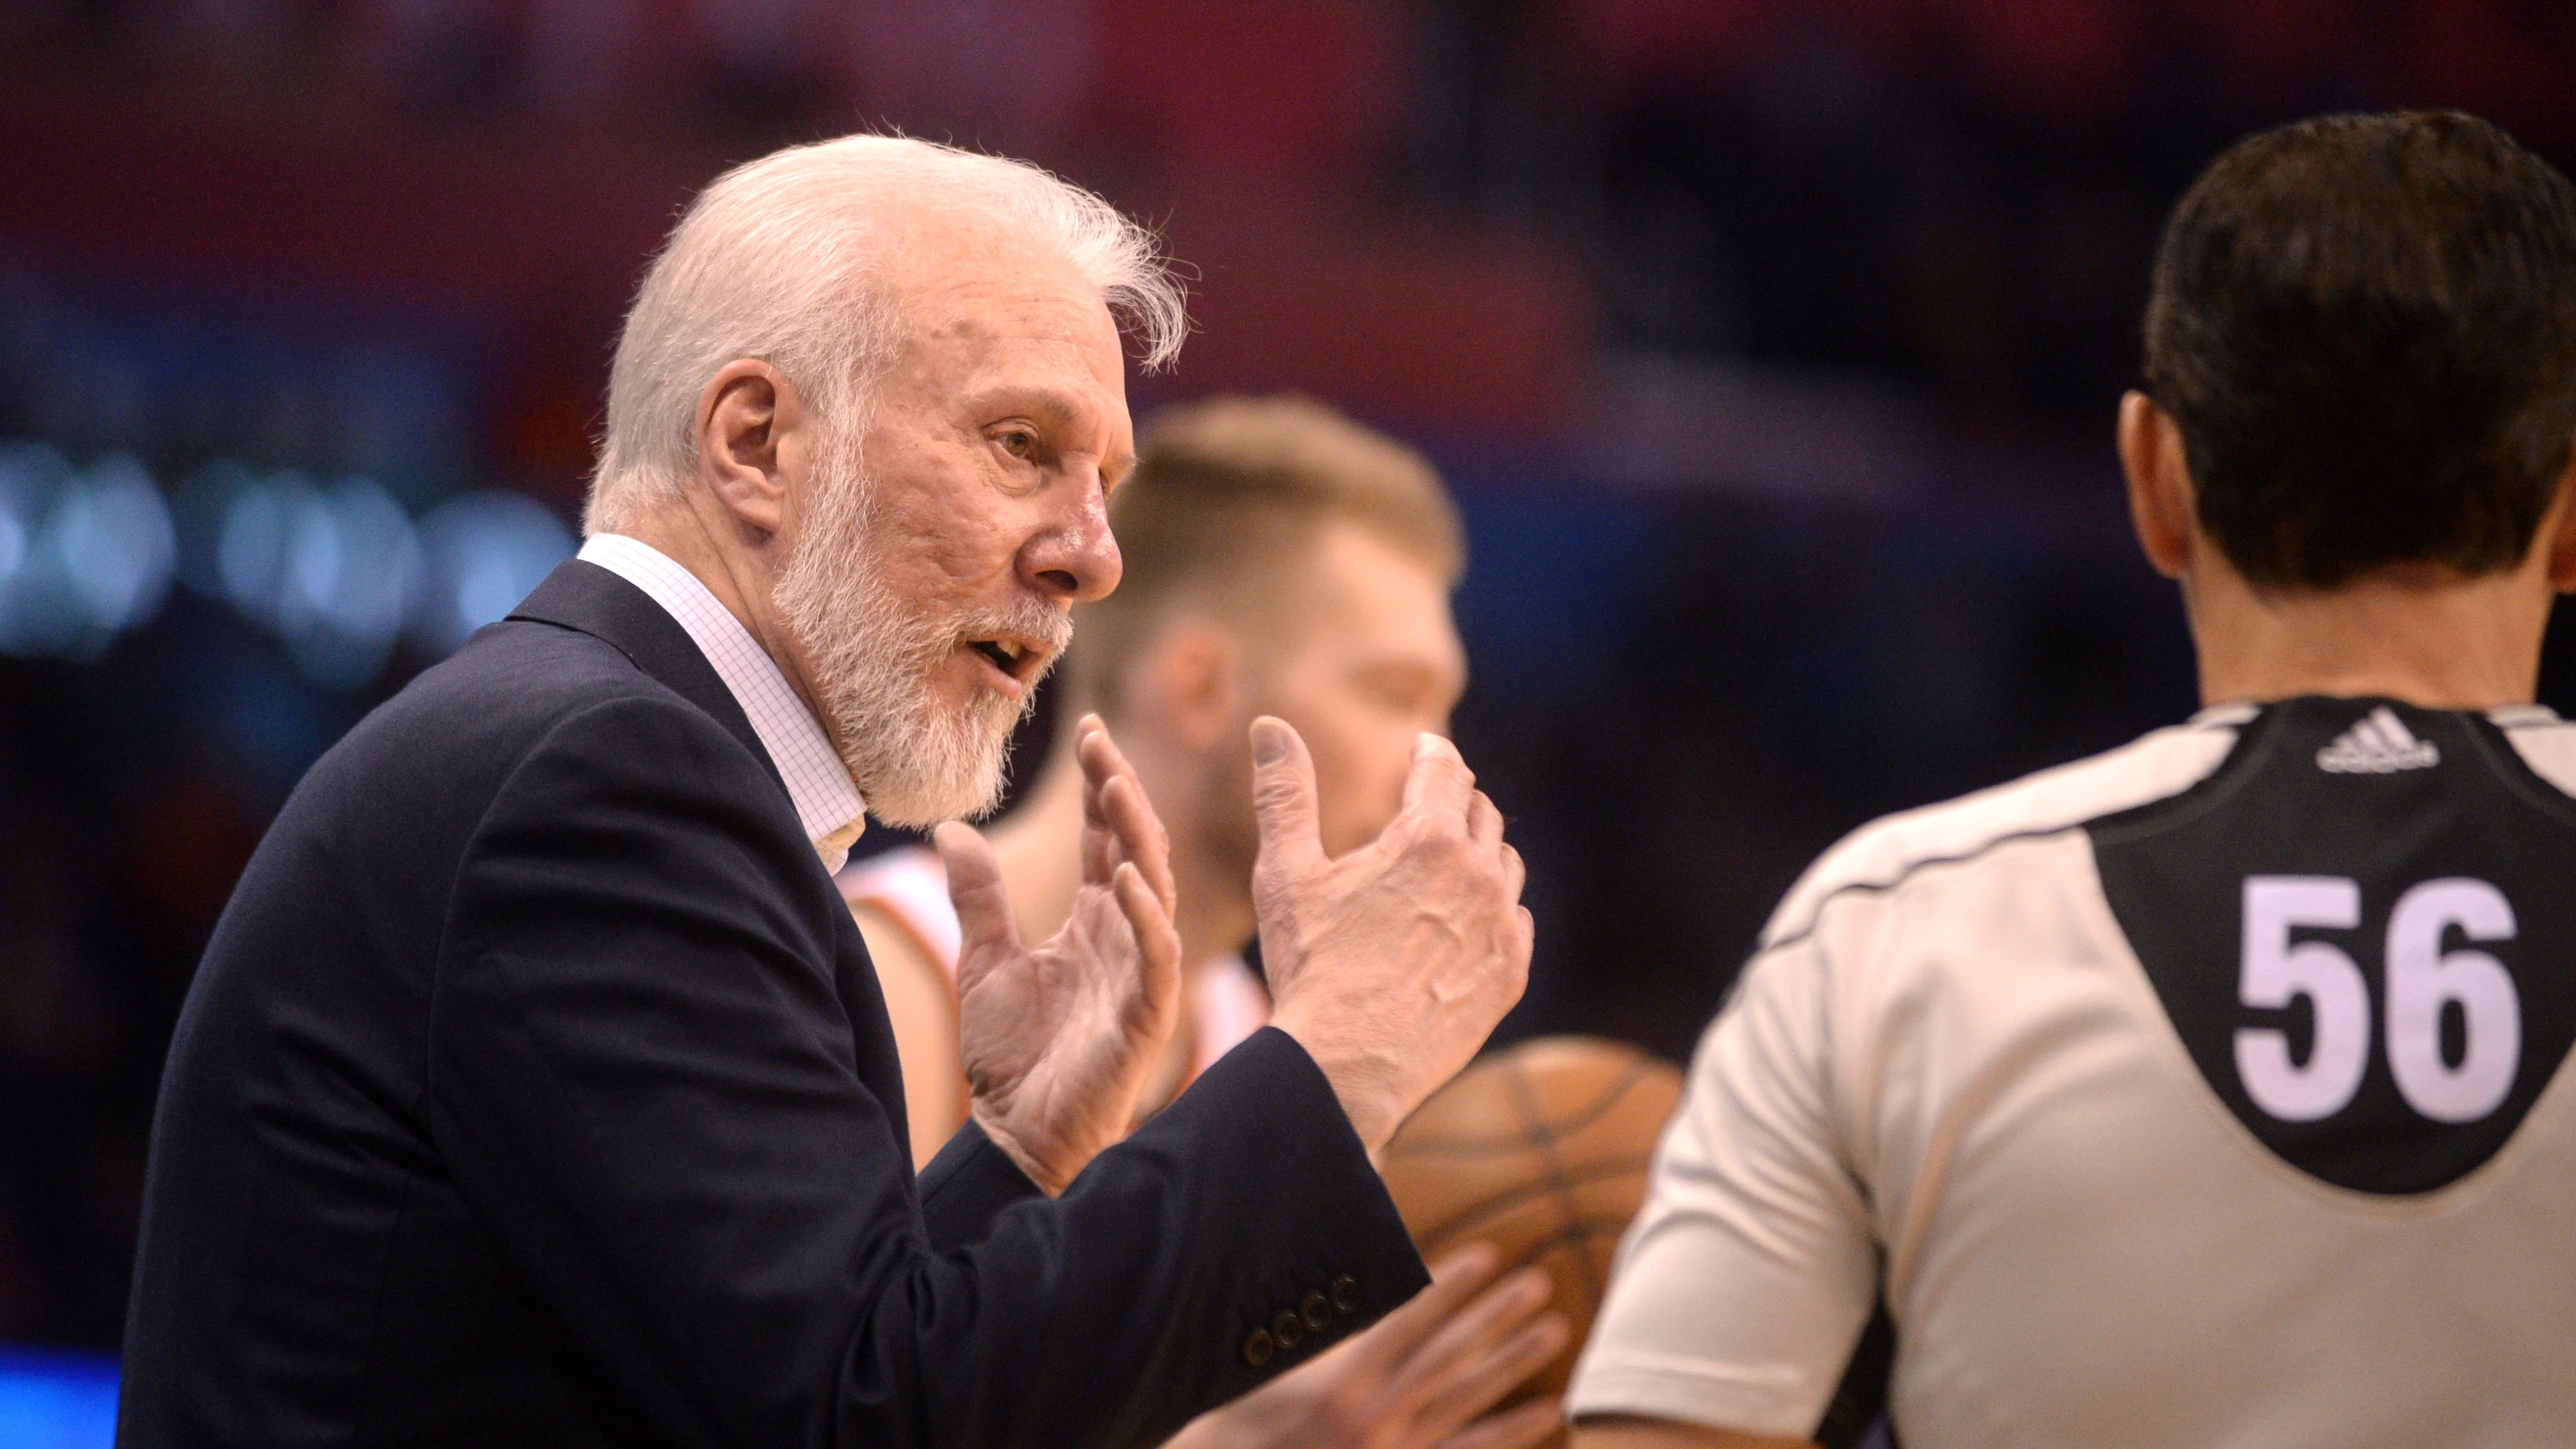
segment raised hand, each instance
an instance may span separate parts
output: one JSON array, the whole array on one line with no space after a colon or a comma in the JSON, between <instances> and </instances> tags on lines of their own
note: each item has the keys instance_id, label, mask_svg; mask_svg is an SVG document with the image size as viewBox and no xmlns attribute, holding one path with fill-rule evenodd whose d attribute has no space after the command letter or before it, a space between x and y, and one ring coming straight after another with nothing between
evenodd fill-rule
<instances>
[{"instance_id":1,"label":"raised hand","mask_svg":"<svg viewBox=\"0 0 2576 1449\"><path fill-rule=\"evenodd\" d=\"M1276 1004L1272 1021L1299 1041L1327 1075L1362 1142L1373 1153L1420 1101L1466 1063L1525 987L1534 934L1530 915L1518 902L1526 872L1518 853L1503 841L1503 820L1449 741L1426 733L1418 744L1399 814L1370 845L1335 860L1326 858L1319 841L1314 766L1302 739L1283 721L1265 716L1251 725L1260 849L1253 885L1264 967Z\"/></svg>"},{"instance_id":2,"label":"raised hand","mask_svg":"<svg viewBox=\"0 0 2576 1449\"><path fill-rule=\"evenodd\" d=\"M1059 1194L1094 1156L1126 1133L1149 1070L1174 1026L1179 992L1179 943L1172 920L1175 898L1166 834L1130 767L1095 714L1078 722L1076 750L1084 776L1083 880L1071 917L1052 939L1032 949L1022 944L992 850L979 832L961 823L944 824L935 834L962 932L958 977L961 1060L972 1096L972 1115L990 1137L1049 1195Z\"/></svg>"},{"instance_id":3,"label":"raised hand","mask_svg":"<svg viewBox=\"0 0 2576 1449\"><path fill-rule=\"evenodd\" d=\"M1546 1440L1562 1423L1560 1401L1546 1397L1485 1419L1480 1417L1552 1359L1564 1345L1571 1328L1560 1314L1539 1315L1550 1293L1545 1272L1523 1268L1479 1295L1495 1270L1496 1256L1488 1245L1473 1244L1433 1266L1434 1285L1366 1331L1229 1405L1195 1420L1164 1449L1527 1449Z\"/></svg>"}]
</instances>

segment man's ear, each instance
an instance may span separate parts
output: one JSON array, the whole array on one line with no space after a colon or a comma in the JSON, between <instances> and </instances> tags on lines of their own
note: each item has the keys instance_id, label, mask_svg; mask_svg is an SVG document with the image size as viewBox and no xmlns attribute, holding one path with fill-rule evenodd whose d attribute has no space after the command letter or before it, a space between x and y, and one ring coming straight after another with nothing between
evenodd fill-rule
<instances>
[{"instance_id":1,"label":"man's ear","mask_svg":"<svg viewBox=\"0 0 2576 1449\"><path fill-rule=\"evenodd\" d=\"M1208 619L1185 619L1168 625L1139 664L1139 684L1159 729L1190 750L1206 753L1235 744L1239 730L1244 685L1242 647L1231 631Z\"/></svg>"},{"instance_id":2,"label":"man's ear","mask_svg":"<svg viewBox=\"0 0 2576 1449\"><path fill-rule=\"evenodd\" d=\"M2168 578L2180 578L2190 565L2196 538L2193 488L2179 432L2172 419L2143 392L2133 390L2124 394L2118 416L2117 447L2126 480L2128 502L2136 535L2151 566Z\"/></svg>"},{"instance_id":3,"label":"man's ear","mask_svg":"<svg viewBox=\"0 0 2576 1449\"><path fill-rule=\"evenodd\" d=\"M718 371L702 391L697 413L695 437L699 476L709 490L745 528L767 537L787 527L792 511L790 477L800 476L805 410L795 386L771 365L754 359L737 359Z\"/></svg>"},{"instance_id":4,"label":"man's ear","mask_svg":"<svg viewBox=\"0 0 2576 1449\"><path fill-rule=\"evenodd\" d=\"M2542 523L2542 544L2547 550L2548 579L2553 591L2561 594L2576 593L2576 446L2572 446L2570 460L2560 475L2555 498Z\"/></svg>"}]
</instances>

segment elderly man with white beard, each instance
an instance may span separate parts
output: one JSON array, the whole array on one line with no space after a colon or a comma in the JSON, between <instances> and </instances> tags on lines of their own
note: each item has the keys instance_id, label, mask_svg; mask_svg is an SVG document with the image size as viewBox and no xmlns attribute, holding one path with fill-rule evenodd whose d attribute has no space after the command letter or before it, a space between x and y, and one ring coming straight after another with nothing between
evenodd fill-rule
<instances>
[{"instance_id":1,"label":"elderly man with white beard","mask_svg":"<svg viewBox=\"0 0 2576 1449\"><path fill-rule=\"evenodd\" d=\"M864 819L948 823L990 808L1011 724L1067 639L1067 610L1118 581L1104 502L1132 462L1120 318L1159 365L1184 332L1179 295L1144 235L1100 201L1031 167L906 140L859 137L778 153L723 177L691 207L646 279L620 341L584 548L513 613L371 715L309 772L249 865L193 983L162 1086L127 1340L120 1444L1110 1445L1148 1443L1374 1321L1426 1280L1368 1155L1483 1039L1523 986L1531 941L1519 860L1455 750L1424 737L1396 820L1367 849L1329 860L1318 841L1312 759L1285 724L1255 723L1260 926L1275 1015L1143 1130L1119 1142L1176 1012L1175 900L1162 827L1105 728L1081 723L1086 832L1080 901L1053 939L1023 945L982 837L962 823L938 831L971 957L960 1036L972 1118L915 1181L896 1048L872 967L830 879Z\"/></svg>"}]
</instances>

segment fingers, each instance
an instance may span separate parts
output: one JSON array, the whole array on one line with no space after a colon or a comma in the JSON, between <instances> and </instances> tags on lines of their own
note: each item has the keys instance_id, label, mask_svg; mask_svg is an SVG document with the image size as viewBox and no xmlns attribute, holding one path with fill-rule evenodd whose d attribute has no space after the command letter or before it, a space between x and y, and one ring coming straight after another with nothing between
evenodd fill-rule
<instances>
[{"instance_id":1,"label":"fingers","mask_svg":"<svg viewBox=\"0 0 2576 1449\"><path fill-rule=\"evenodd\" d=\"M989 842L973 827L952 820L937 827L933 839L946 871L948 890L960 924L959 988L962 992L968 984L970 973L980 975L998 949L1016 951L1020 942L997 861Z\"/></svg>"},{"instance_id":2,"label":"fingers","mask_svg":"<svg viewBox=\"0 0 2576 1449\"><path fill-rule=\"evenodd\" d=\"M1461 1301L1493 1276L1500 1264L1500 1250L1491 1242L1476 1240L1465 1244L1427 1265L1435 1286L1451 1298Z\"/></svg>"},{"instance_id":3,"label":"fingers","mask_svg":"<svg viewBox=\"0 0 2576 1449\"><path fill-rule=\"evenodd\" d=\"M1463 1361L1447 1377L1443 1391L1417 1413L1416 1423L1432 1434L1446 1434L1485 1413L1546 1367L1564 1350L1571 1338L1571 1325L1563 1315L1550 1311L1514 1328L1502 1341Z\"/></svg>"},{"instance_id":4,"label":"fingers","mask_svg":"<svg viewBox=\"0 0 2576 1449\"><path fill-rule=\"evenodd\" d=\"M1113 892L1138 945L1142 963L1142 988L1137 1007L1148 1018L1161 1015L1166 1007L1177 1000L1181 946L1166 903L1150 886L1133 861L1121 863L1113 877Z\"/></svg>"},{"instance_id":5,"label":"fingers","mask_svg":"<svg viewBox=\"0 0 2576 1449\"><path fill-rule=\"evenodd\" d=\"M1075 725L1077 761L1084 779L1083 794L1084 827L1081 843L1084 882L1093 885L1106 885L1117 863L1117 842L1109 828L1103 795L1114 770L1110 755L1095 751L1090 744L1095 734L1105 733L1105 727L1096 714L1085 714Z\"/></svg>"},{"instance_id":6,"label":"fingers","mask_svg":"<svg viewBox=\"0 0 2576 1449\"><path fill-rule=\"evenodd\" d=\"M1515 904L1503 927L1506 951L1525 970L1534 945L1534 925L1529 911L1519 904L1527 883L1527 865L1518 851L1502 839L1503 822L1499 811L1481 791L1476 792L1467 814L1471 839L1478 847L1494 852L1500 864L1504 899Z\"/></svg>"},{"instance_id":7,"label":"fingers","mask_svg":"<svg viewBox=\"0 0 2576 1449\"><path fill-rule=\"evenodd\" d=\"M1438 1449L1530 1449L1546 1441L1565 1426L1562 1400L1550 1395L1480 1421L1440 1441Z\"/></svg>"},{"instance_id":8,"label":"fingers","mask_svg":"<svg viewBox=\"0 0 2576 1449\"><path fill-rule=\"evenodd\" d=\"M1491 1359L1497 1346L1547 1305L1553 1286L1543 1268L1514 1271L1453 1315L1403 1369L1422 1401L1442 1397ZM1457 1418L1463 1424L1485 1406L1478 1405Z\"/></svg>"},{"instance_id":9,"label":"fingers","mask_svg":"<svg viewBox=\"0 0 2576 1449\"><path fill-rule=\"evenodd\" d=\"M1351 1341L1370 1357L1391 1367L1403 1365L1412 1353L1493 1277L1500 1267L1499 1253L1491 1244L1474 1241L1430 1265L1433 1283Z\"/></svg>"},{"instance_id":10,"label":"fingers","mask_svg":"<svg viewBox=\"0 0 2576 1449\"><path fill-rule=\"evenodd\" d=\"M1504 821L1498 809L1483 791L1473 791L1467 807L1466 820L1470 840L1486 851L1497 852L1503 849Z\"/></svg>"},{"instance_id":11,"label":"fingers","mask_svg":"<svg viewBox=\"0 0 2576 1449\"><path fill-rule=\"evenodd\" d=\"M1086 875L1097 861L1100 881L1105 881L1120 860L1134 862L1168 913L1176 908L1176 889L1169 862L1169 837L1133 769L1098 716L1086 715L1080 723L1077 753L1085 773ZM1095 839L1109 848L1094 851Z\"/></svg>"},{"instance_id":12,"label":"fingers","mask_svg":"<svg viewBox=\"0 0 2576 1449\"><path fill-rule=\"evenodd\" d=\"M1115 833L1123 859L1135 864L1168 912L1175 907L1176 887L1170 867L1169 836L1140 784L1130 771L1110 781L1103 793L1103 806ZM1115 751L1105 732L1097 736L1103 747Z\"/></svg>"},{"instance_id":13,"label":"fingers","mask_svg":"<svg viewBox=\"0 0 2576 1449\"><path fill-rule=\"evenodd\" d=\"M1259 871L1300 874L1324 862L1319 832L1317 794L1313 761L1302 738L1284 721L1265 715L1251 723L1251 744L1254 762L1254 803L1260 838Z\"/></svg>"},{"instance_id":14,"label":"fingers","mask_svg":"<svg viewBox=\"0 0 2576 1449\"><path fill-rule=\"evenodd\" d=\"M1473 791L1474 776L1450 740L1426 732L1418 738L1411 768L1404 787L1402 813L1427 815L1442 820L1460 819L1467 811Z\"/></svg>"}]
</instances>

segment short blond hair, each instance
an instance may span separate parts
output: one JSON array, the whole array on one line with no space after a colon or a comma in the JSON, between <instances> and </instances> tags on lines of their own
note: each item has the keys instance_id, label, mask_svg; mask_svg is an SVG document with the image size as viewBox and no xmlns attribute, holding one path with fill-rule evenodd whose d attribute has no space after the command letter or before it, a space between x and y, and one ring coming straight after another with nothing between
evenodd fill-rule
<instances>
[{"instance_id":1,"label":"short blond hair","mask_svg":"<svg viewBox=\"0 0 2576 1449\"><path fill-rule=\"evenodd\" d=\"M1114 713L1119 705L1117 681L1179 605L1199 607L1240 619L1276 600L1276 586L1333 523L1351 522L1400 550L1454 588L1467 566L1465 543L1455 503L1435 468L1418 451L1307 397L1227 397L1175 408L1158 416L1142 438L1137 465L1110 501L1109 518L1124 561L1122 581L1112 596L1077 609L1077 646L1066 662L1074 692L1086 706Z\"/></svg>"}]
</instances>

